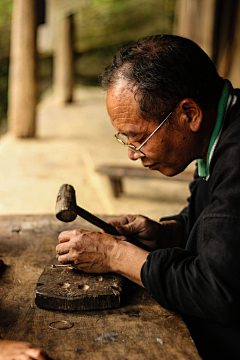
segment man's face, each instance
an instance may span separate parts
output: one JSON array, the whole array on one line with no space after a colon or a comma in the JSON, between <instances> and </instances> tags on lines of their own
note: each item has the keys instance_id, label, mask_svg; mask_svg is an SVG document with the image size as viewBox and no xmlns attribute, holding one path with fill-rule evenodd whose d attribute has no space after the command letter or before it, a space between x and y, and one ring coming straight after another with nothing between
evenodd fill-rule
<instances>
[{"instance_id":1,"label":"man's face","mask_svg":"<svg viewBox=\"0 0 240 360\"><path fill-rule=\"evenodd\" d=\"M151 170L157 170L168 176L173 176L183 171L189 164L192 160L191 148L193 142L191 141L189 129L181 127L180 125L171 127L167 126L167 122L151 137L141 149L145 155L141 159L143 167L147 167ZM139 115L137 103L134 98L134 94L123 85L118 86L108 90L107 97L107 108L112 124L116 131L127 136L128 140L128 144L131 144L137 147L158 127L157 122L145 120ZM128 155L131 160L137 160L140 156L128 148ZM176 121L179 113L178 108L172 115Z\"/></svg>"}]
</instances>

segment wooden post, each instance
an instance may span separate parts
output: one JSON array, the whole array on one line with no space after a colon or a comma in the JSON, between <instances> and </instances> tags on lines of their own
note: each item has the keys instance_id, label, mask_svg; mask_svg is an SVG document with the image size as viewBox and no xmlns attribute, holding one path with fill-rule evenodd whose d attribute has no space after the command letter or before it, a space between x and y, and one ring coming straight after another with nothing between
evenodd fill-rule
<instances>
[{"instance_id":1,"label":"wooden post","mask_svg":"<svg viewBox=\"0 0 240 360\"><path fill-rule=\"evenodd\" d=\"M240 25L240 5L239 0L238 1L236 25L235 29L234 38L232 42L234 46L232 46L232 50L230 62L228 65L229 67L228 71L226 75L232 83L234 87L240 87L240 69L239 65L240 51L240 33L239 29Z\"/></svg>"},{"instance_id":2,"label":"wooden post","mask_svg":"<svg viewBox=\"0 0 240 360\"><path fill-rule=\"evenodd\" d=\"M228 78L234 64L235 62L235 66L239 67L239 53L235 59L236 50L239 49L239 34L238 36L239 30L239 13L240 5L239 7L240 0L228 0L220 2L218 8L216 21L215 42L215 59L214 59L220 74L223 78ZM237 77L233 76L233 79L236 85L236 78ZM239 82L239 75L238 77L238 84Z\"/></svg>"},{"instance_id":3,"label":"wooden post","mask_svg":"<svg viewBox=\"0 0 240 360\"><path fill-rule=\"evenodd\" d=\"M37 97L36 64L36 23L35 0L14 0L14 7L11 34L10 64L9 73L9 96L8 117L9 129L14 135L16 137L22 138L35 136L35 120Z\"/></svg>"},{"instance_id":4,"label":"wooden post","mask_svg":"<svg viewBox=\"0 0 240 360\"><path fill-rule=\"evenodd\" d=\"M56 46L54 60L54 89L56 101L59 103L63 103L72 102L73 100L74 73L73 68L73 16L72 14L61 18L58 23L57 29L57 33Z\"/></svg>"},{"instance_id":5,"label":"wooden post","mask_svg":"<svg viewBox=\"0 0 240 360\"><path fill-rule=\"evenodd\" d=\"M181 36L186 37L194 41L206 51L209 56L212 57L214 21L215 19L215 12L216 0L179 0L177 3L177 8L176 12L177 16L176 33Z\"/></svg>"}]
</instances>

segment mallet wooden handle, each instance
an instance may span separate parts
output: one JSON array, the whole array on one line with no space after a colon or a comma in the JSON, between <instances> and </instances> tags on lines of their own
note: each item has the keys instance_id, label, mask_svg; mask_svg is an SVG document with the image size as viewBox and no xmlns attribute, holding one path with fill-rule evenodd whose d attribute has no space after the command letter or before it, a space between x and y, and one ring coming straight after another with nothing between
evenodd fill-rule
<instances>
[{"instance_id":1,"label":"mallet wooden handle","mask_svg":"<svg viewBox=\"0 0 240 360\"><path fill-rule=\"evenodd\" d=\"M57 198L56 207L56 217L60 220L66 222L70 222L76 219L77 214L94 225L102 229L107 233L113 235L120 235L115 228L115 227L109 224L77 205L76 200L75 191L72 185L67 184L63 184L60 188ZM135 240L133 235L133 237L127 239L132 243L144 249L151 252L151 249Z\"/></svg>"},{"instance_id":2,"label":"mallet wooden handle","mask_svg":"<svg viewBox=\"0 0 240 360\"><path fill-rule=\"evenodd\" d=\"M78 206L76 206L76 210L77 214L94 225L104 230L106 233L114 235L120 235L115 228L115 227L107 223L94 215L90 213L84 209Z\"/></svg>"},{"instance_id":3,"label":"mallet wooden handle","mask_svg":"<svg viewBox=\"0 0 240 360\"><path fill-rule=\"evenodd\" d=\"M70 222L76 219L77 215L81 216L83 218L93 224L102 229L107 233L114 235L119 235L115 227L109 224L82 208L77 205L76 200L75 191L72 185L67 184L63 184L60 189L57 197L56 208L56 217L60 220L66 222Z\"/></svg>"}]
</instances>

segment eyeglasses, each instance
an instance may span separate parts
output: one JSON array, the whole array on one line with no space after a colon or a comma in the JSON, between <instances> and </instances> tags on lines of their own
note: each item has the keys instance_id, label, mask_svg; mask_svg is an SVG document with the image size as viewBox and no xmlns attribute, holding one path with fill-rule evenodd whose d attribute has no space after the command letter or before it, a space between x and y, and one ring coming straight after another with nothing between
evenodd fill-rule
<instances>
[{"instance_id":1,"label":"eyeglasses","mask_svg":"<svg viewBox=\"0 0 240 360\"><path fill-rule=\"evenodd\" d=\"M149 139L157 132L166 121L176 109L178 106L180 102L179 102L167 116L161 123L139 147L137 148L133 145L127 143L127 136L124 135L119 133L115 134L115 137L116 139L121 145L126 146L131 150L136 153L142 157L146 156L145 155L140 149L144 146Z\"/></svg>"}]
</instances>

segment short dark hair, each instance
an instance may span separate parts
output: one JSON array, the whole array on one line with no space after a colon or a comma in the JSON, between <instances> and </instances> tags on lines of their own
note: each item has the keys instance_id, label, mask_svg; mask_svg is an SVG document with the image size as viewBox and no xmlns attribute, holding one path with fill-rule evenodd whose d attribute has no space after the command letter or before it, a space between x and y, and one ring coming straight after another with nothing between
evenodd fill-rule
<instances>
[{"instance_id":1,"label":"short dark hair","mask_svg":"<svg viewBox=\"0 0 240 360\"><path fill-rule=\"evenodd\" d=\"M203 107L213 104L219 97L222 86L223 79L219 76L213 63L206 53L195 43L187 38L171 35L156 35L141 39L135 43L129 44L120 48L114 57L111 65L107 66L102 73L101 78L102 87L106 90L117 84L120 79L124 79L137 97L142 118L151 119L158 122L180 101L185 98L189 97L193 99Z\"/></svg>"}]
</instances>

